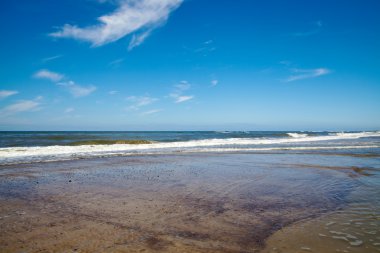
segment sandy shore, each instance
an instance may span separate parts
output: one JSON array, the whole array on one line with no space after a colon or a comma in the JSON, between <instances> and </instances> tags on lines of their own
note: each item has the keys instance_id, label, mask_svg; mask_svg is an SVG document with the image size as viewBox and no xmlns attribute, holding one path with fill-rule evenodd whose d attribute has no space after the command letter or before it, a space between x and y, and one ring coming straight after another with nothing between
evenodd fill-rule
<instances>
[{"instance_id":1,"label":"sandy shore","mask_svg":"<svg viewBox=\"0 0 380 253\"><path fill-rule=\"evenodd\" d=\"M265 248L267 239L274 233L291 224L342 209L347 205L346 198L358 184L357 177L361 177L364 172L350 167L328 168L323 164L304 166L320 160L320 156L276 154L194 154L182 155L120 157L18 165L0 167L0 252L259 252ZM323 162L343 164L334 156L325 156Z\"/></svg>"}]
</instances>

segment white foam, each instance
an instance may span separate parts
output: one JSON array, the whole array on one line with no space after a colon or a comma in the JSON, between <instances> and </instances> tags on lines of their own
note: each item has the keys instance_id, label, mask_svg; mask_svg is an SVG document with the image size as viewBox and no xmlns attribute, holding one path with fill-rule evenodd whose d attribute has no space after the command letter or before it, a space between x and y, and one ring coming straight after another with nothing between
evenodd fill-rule
<instances>
[{"instance_id":1,"label":"white foam","mask_svg":"<svg viewBox=\"0 0 380 253\"><path fill-rule=\"evenodd\" d=\"M364 137L380 137L380 132L362 132L360 133L339 133L331 135L321 136L305 136L282 138L238 138L198 140L178 142L166 142L147 144L141 144L137 145L133 144L94 145L70 146L56 146L34 147L18 147L0 148L0 164L34 161L57 160L63 160L87 157L93 157L115 155L158 153L189 152L219 152L242 151L256 151L279 150L302 150L325 149L338 149L371 148L380 148L376 145L358 146L328 146L296 147L262 147L262 145L293 144L291 143L310 143L326 141L352 139L356 139Z\"/></svg>"},{"instance_id":2,"label":"white foam","mask_svg":"<svg viewBox=\"0 0 380 253\"><path fill-rule=\"evenodd\" d=\"M374 132L346 132L330 133L331 136L338 136L344 138L354 138L371 137L375 137L380 136L380 131L376 131Z\"/></svg>"},{"instance_id":3,"label":"white foam","mask_svg":"<svg viewBox=\"0 0 380 253\"><path fill-rule=\"evenodd\" d=\"M309 136L307 134L293 133L287 133L288 136L295 138L301 138Z\"/></svg>"}]
</instances>

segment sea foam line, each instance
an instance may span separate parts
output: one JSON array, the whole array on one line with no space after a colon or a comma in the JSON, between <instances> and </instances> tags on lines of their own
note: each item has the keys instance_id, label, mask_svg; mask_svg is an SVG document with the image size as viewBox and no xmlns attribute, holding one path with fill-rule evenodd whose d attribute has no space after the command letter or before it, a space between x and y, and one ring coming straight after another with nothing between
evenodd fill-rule
<instances>
[{"instance_id":1,"label":"sea foam line","mask_svg":"<svg viewBox=\"0 0 380 253\"><path fill-rule=\"evenodd\" d=\"M164 151L173 152L184 152L188 149L198 149L199 153L201 148L239 148L238 145L252 145L256 146L261 145L286 144L325 141L352 139L356 139L366 137L380 137L380 132L363 132L359 133L340 133L324 136L315 136L279 138L239 138L217 139L198 140L178 142L172 142L145 144L138 145L130 144L96 145L68 146L25 147L0 148L0 164L3 164L10 160L24 160L30 158L32 160L36 158L42 159L50 157L62 158L66 157L91 157L111 154L144 153ZM240 151L249 151L249 149L244 150L244 148L249 148L254 151L257 147L240 147ZM281 149L291 149L288 147L270 147L270 150ZM344 146L336 147L337 148L344 148ZM292 147L296 149L301 147ZM310 146L306 149L312 149Z\"/></svg>"},{"instance_id":2,"label":"sea foam line","mask_svg":"<svg viewBox=\"0 0 380 253\"><path fill-rule=\"evenodd\" d=\"M380 148L378 145L364 145L362 146L324 146L302 147L279 147L257 148L239 148L235 147L229 148L204 148L182 149L175 149L167 150L169 149L146 150L142 152L130 151L122 151L82 153L75 153L56 155L32 156L12 157L8 157L4 159L0 159L0 165L7 165L27 163L49 162L60 161L64 161L88 158L94 158L109 157L122 156L145 155L162 155L194 153L225 153L248 152L284 151L289 151L325 150L361 149L367 149Z\"/></svg>"},{"instance_id":3,"label":"sea foam line","mask_svg":"<svg viewBox=\"0 0 380 253\"><path fill-rule=\"evenodd\" d=\"M269 139L261 138L238 138L216 139L197 140L177 142L166 142L147 144L135 145L137 144L123 144L101 145L62 146L57 145L55 146L33 147L18 147L0 148L0 159L4 157L38 155L49 155L58 154L79 153L104 152L120 151L141 150L157 149L178 148L207 147L233 145L260 145L283 144L287 144L307 142L329 141L334 140L356 139L366 137L380 137L380 132L363 132L359 133L338 133L334 135L322 136L312 136L293 138L273 138Z\"/></svg>"}]
</instances>

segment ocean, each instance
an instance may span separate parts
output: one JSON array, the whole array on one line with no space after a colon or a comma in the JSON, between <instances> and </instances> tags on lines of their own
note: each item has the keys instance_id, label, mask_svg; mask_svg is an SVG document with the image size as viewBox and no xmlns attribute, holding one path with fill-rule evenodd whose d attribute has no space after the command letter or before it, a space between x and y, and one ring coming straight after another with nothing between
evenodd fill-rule
<instances>
[{"instance_id":1,"label":"ocean","mask_svg":"<svg viewBox=\"0 0 380 253\"><path fill-rule=\"evenodd\" d=\"M286 150L290 152L350 152L350 150L364 154L378 153L380 149L380 131L356 132L324 132L290 131L196 131L130 132L126 131L116 132L94 132L90 131L74 132L56 131L58 132L0 132L0 164L6 164L66 160L94 157L117 156L143 154L155 154L219 152L277 152Z\"/></svg>"}]
</instances>

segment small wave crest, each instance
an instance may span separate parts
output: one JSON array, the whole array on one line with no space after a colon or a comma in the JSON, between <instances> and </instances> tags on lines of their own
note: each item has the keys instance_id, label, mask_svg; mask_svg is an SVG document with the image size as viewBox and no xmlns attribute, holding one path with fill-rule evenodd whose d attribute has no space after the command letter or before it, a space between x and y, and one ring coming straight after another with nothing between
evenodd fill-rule
<instances>
[{"instance_id":1,"label":"small wave crest","mask_svg":"<svg viewBox=\"0 0 380 253\"><path fill-rule=\"evenodd\" d=\"M329 133L330 136L335 136L343 138L357 138L374 137L380 137L380 131L374 131L372 132L366 131L362 132L339 132Z\"/></svg>"},{"instance_id":2,"label":"small wave crest","mask_svg":"<svg viewBox=\"0 0 380 253\"><path fill-rule=\"evenodd\" d=\"M356 133L338 133L320 136L309 136L305 134L288 133L288 137L278 138L237 138L211 139L184 141L170 142L159 142L135 141L137 142L125 141L121 142L115 141L111 141L111 143L98 142L76 142L75 145L34 147L18 147L0 148L0 164L8 164L9 162L26 161L30 162L52 160L50 159L65 160L75 159L79 157L99 157L111 155L145 154L152 153L202 152L206 150L217 152L232 150L236 152L240 151L262 149L276 150L277 149L298 149L301 142L311 146L304 149L313 149L313 146L324 146L317 142L328 141L329 147L334 141L358 139L365 137L380 137L380 132L358 132ZM351 145L346 146L340 143L337 149L346 148ZM371 147L376 148L380 147L376 142Z\"/></svg>"},{"instance_id":3,"label":"small wave crest","mask_svg":"<svg viewBox=\"0 0 380 253\"><path fill-rule=\"evenodd\" d=\"M89 145L104 145L123 144L150 144L153 142L146 140L87 140L85 141L78 141L69 143L68 145L72 146Z\"/></svg>"},{"instance_id":4,"label":"small wave crest","mask_svg":"<svg viewBox=\"0 0 380 253\"><path fill-rule=\"evenodd\" d=\"M308 136L308 134L302 133L287 133L288 136L295 138L303 138Z\"/></svg>"}]
</instances>

